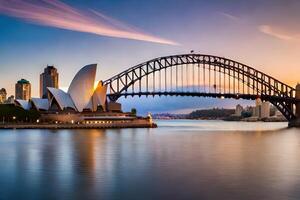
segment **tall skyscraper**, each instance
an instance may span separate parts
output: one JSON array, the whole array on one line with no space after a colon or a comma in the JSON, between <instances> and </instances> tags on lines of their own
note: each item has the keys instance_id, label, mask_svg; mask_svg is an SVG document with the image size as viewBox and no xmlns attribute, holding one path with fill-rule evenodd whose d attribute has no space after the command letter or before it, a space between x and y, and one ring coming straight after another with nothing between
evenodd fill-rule
<instances>
[{"instance_id":1,"label":"tall skyscraper","mask_svg":"<svg viewBox=\"0 0 300 200\"><path fill-rule=\"evenodd\" d=\"M22 79L18 81L15 85L15 98L18 99L29 100L31 97L31 86L30 82L24 79Z\"/></svg>"},{"instance_id":2,"label":"tall skyscraper","mask_svg":"<svg viewBox=\"0 0 300 200\"><path fill-rule=\"evenodd\" d=\"M53 66L47 66L44 70L44 72L40 74L40 97L43 98L47 98L47 87L59 88L58 87L58 77L59 75L56 68Z\"/></svg>"},{"instance_id":3,"label":"tall skyscraper","mask_svg":"<svg viewBox=\"0 0 300 200\"><path fill-rule=\"evenodd\" d=\"M1 88L3 89L0 89L0 103L4 103L6 100L7 93L5 88Z\"/></svg>"}]
</instances>

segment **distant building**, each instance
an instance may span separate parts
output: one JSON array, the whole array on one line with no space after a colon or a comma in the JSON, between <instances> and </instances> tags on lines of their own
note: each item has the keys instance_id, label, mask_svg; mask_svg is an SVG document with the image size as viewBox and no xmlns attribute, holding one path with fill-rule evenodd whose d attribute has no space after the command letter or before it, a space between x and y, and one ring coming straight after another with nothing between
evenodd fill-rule
<instances>
[{"instance_id":1,"label":"distant building","mask_svg":"<svg viewBox=\"0 0 300 200\"><path fill-rule=\"evenodd\" d=\"M24 79L22 79L18 81L15 85L15 97L16 99L29 100L31 97L31 86L30 82Z\"/></svg>"},{"instance_id":2,"label":"distant building","mask_svg":"<svg viewBox=\"0 0 300 200\"><path fill-rule=\"evenodd\" d=\"M0 103L4 103L6 101L7 93L5 88L2 88L0 91Z\"/></svg>"},{"instance_id":3,"label":"distant building","mask_svg":"<svg viewBox=\"0 0 300 200\"><path fill-rule=\"evenodd\" d=\"M248 112L252 112L250 113L253 114L253 111L254 107L252 106L246 106L246 108L244 110Z\"/></svg>"},{"instance_id":4,"label":"distant building","mask_svg":"<svg viewBox=\"0 0 300 200\"><path fill-rule=\"evenodd\" d=\"M235 116L241 116L241 115L243 111L243 107L239 104L236 106L235 112Z\"/></svg>"},{"instance_id":5,"label":"distant building","mask_svg":"<svg viewBox=\"0 0 300 200\"><path fill-rule=\"evenodd\" d=\"M251 117L255 117L254 113L255 115L255 107L253 106L246 106L248 107L244 108L244 110L250 118L251 115Z\"/></svg>"},{"instance_id":6,"label":"distant building","mask_svg":"<svg viewBox=\"0 0 300 200\"><path fill-rule=\"evenodd\" d=\"M255 102L256 102L256 105L253 111L253 116L256 117L260 118L261 111L261 107L262 103L261 99L257 98Z\"/></svg>"},{"instance_id":7,"label":"distant building","mask_svg":"<svg viewBox=\"0 0 300 200\"><path fill-rule=\"evenodd\" d=\"M12 95L10 96L9 96L5 102L7 104L13 104L14 102L14 96Z\"/></svg>"},{"instance_id":8,"label":"distant building","mask_svg":"<svg viewBox=\"0 0 300 200\"><path fill-rule=\"evenodd\" d=\"M47 87L56 88L58 88L59 87L58 82L59 75L56 68L53 66L47 66L44 70L44 72L40 74L40 97L43 98L47 98Z\"/></svg>"},{"instance_id":9,"label":"distant building","mask_svg":"<svg viewBox=\"0 0 300 200\"><path fill-rule=\"evenodd\" d=\"M256 101L256 105L254 109L253 115L254 117L263 118L269 118L270 116L270 102L262 102L261 99L257 99Z\"/></svg>"},{"instance_id":10,"label":"distant building","mask_svg":"<svg viewBox=\"0 0 300 200\"><path fill-rule=\"evenodd\" d=\"M258 106L262 105L262 100L259 98L258 97L255 101L257 107Z\"/></svg>"},{"instance_id":11,"label":"distant building","mask_svg":"<svg viewBox=\"0 0 300 200\"><path fill-rule=\"evenodd\" d=\"M261 108L260 104L259 106L255 106L253 110L253 117L257 117L260 118Z\"/></svg>"},{"instance_id":12,"label":"distant building","mask_svg":"<svg viewBox=\"0 0 300 200\"><path fill-rule=\"evenodd\" d=\"M269 118L270 116L270 102L263 102L261 106L261 109L260 118Z\"/></svg>"}]
</instances>

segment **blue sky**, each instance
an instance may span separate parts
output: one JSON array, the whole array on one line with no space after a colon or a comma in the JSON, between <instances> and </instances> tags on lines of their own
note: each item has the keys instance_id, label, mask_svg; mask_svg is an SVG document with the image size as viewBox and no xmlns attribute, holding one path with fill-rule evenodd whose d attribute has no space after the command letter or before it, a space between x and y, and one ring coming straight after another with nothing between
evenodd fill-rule
<instances>
[{"instance_id":1,"label":"blue sky","mask_svg":"<svg viewBox=\"0 0 300 200\"><path fill-rule=\"evenodd\" d=\"M127 68L156 57L180 53L187 53L192 49L200 53L205 53L228 57L252 66L273 76L291 85L295 85L300 78L299 62L300 50L299 1L293 0L255 1L232 0L225 1L217 0L208 1L194 0L153 0L149 1L127 0L103 0L99 1L93 0L88 1L76 0L69 1L64 0L63 3L85 12L90 12L91 9L117 20L146 34L176 42L181 45L172 45L105 36L63 29L29 22L23 19L8 15L0 9L0 67L1 71L0 78L0 87L5 87L9 94L14 94L14 83L21 78L28 79L32 84L32 96L38 96L39 86L39 74L47 64L56 66L60 74L60 87L67 87L75 74L82 66L92 63L98 63L97 80L106 79ZM151 110L170 110L174 107L177 111L185 109L185 103L192 100L181 100L182 104L164 97L156 101L173 102L170 108L156 108L150 107ZM204 99L199 99L199 103L195 103L193 107L198 108L208 105L213 106ZM217 101L216 105L232 106L232 102L237 103L232 100L227 103ZM132 105L129 100L125 101L128 108ZM0 0L0 7L3 2L9 2L9 0ZM36 3L39 1L30 1Z\"/></svg>"}]
</instances>

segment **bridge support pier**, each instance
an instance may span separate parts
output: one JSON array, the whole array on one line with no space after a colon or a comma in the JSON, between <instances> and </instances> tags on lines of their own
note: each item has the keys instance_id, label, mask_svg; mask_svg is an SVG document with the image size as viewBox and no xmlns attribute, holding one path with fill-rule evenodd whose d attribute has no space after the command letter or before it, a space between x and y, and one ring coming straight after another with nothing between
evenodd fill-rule
<instances>
[{"instance_id":1,"label":"bridge support pier","mask_svg":"<svg viewBox=\"0 0 300 200\"><path fill-rule=\"evenodd\" d=\"M289 122L289 127L299 127L300 129L300 102L297 102L296 105L296 112L295 110L296 119L292 121ZM300 84L298 83L296 87L296 99L300 99Z\"/></svg>"}]
</instances>

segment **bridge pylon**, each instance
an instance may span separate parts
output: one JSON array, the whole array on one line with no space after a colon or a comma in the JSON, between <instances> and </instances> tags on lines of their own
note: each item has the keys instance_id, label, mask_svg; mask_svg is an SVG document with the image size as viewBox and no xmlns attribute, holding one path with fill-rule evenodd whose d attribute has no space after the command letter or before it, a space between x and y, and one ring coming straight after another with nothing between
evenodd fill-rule
<instances>
[{"instance_id":1,"label":"bridge pylon","mask_svg":"<svg viewBox=\"0 0 300 200\"><path fill-rule=\"evenodd\" d=\"M298 101L295 106L296 106L296 110L295 113L296 119L290 122L289 125L291 127L300 127L300 101ZM300 84L299 82L296 86L295 90L296 94L295 92L295 98L298 100L300 100Z\"/></svg>"},{"instance_id":2,"label":"bridge pylon","mask_svg":"<svg viewBox=\"0 0 300 200\"><path fill-rule=\"evenodd\" d=\"M300 118L300 102L297 102L296 105L296 116L299 120ZM300 84L298 83L296 87L296 99L300 99Z\"/></svg>"}]
</instances>

